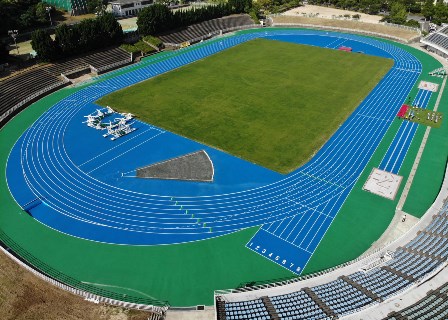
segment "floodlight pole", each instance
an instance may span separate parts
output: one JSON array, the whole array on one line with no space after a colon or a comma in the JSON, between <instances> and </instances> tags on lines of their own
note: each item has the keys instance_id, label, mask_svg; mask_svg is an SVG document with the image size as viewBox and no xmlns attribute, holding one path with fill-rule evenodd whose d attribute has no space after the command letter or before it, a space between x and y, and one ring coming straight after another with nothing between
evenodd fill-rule
<instances>
[{"instance_id":1,"label":"floodlight pole","mask_svg":"<svg viewBox=\"0 0 448 320\"><path fill-rule=\"evenodd\" d=\"M8 31L8 35L9 35L13 38L17 52L17 54L19 54L19 50L16 42L16 38L18 34L18 30L10 30Z\"/></svg>"},{"instance_id":2,"label":"floodlight pole","mask_svg":"<svg viewBox=\"0 0 448 320\"><path fill-rule=\"evenodd\" d=\"M51 11L52 7L50 6L46 6L46 12L48 13L50 21L51 26L53 26L51 15Z\"/></svg>"}]
</instances>

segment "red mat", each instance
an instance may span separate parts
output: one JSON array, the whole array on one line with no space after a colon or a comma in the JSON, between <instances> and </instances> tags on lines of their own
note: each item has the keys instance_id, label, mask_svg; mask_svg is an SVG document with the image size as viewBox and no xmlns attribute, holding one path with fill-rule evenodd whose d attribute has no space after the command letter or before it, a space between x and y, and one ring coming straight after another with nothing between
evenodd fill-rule
<instances>
[{"instance_id":1,"label":"red mat","mask_svg":"<svg viewBox=\"0 0 448 320\"><path fill-rule=\"evenodd\" d=\"M403 104L397 114L398 117L403 118L406 114L408 110L411 107L405 104Z\"/></svg>"},{"instance_id":2,"label":"red mat","mask_svg":"<svg viewBox=\"0 0 448 320\"><path fill-rule=\"evenodd\" d=\"M349 47L342 46L337 49L339 50L349 52L353 51L352 50L352 49L353 48Z\"/></svg>"}]
</instances>

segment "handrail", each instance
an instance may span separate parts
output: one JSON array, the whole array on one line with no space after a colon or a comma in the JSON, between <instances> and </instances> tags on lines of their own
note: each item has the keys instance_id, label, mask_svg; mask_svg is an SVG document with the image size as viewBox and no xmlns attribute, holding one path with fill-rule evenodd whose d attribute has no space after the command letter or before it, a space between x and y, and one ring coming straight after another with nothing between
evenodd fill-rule
<instances>
[{"instance_id":1,"label":"handrail","mask_svg":"<svg viewBox=\"0 0 448 320\"><path fill-rule=\"evenodd\" d=\"M2 114L0 116L0 122L1 122L21 107L27 103L42 95L47 92L59 87L63 86L69 82L65 78L64 81L55 83L44 88L38 91L33 93L6 111Z\"/></svg>"},{"instance_id":2,"label":"handrail","mask_svg":"<svg viewBox=\"0 0 448 320\"><path fill-rule=\"evenodd\" d=\"M318 25L302 23L283 23L273 22L271 27L299 27L319 29L330 30L342 31L373 36L379 36L385 38L391 39L399 42L406 43L412 42L415 38L409 40L394 36L388 35L383 33L354 29L339 27Z\"/></svg>"},{"instance_id":3,"label":"handrail","mask_svg":"<svg viewBox=\"0 0 448 320\"><path fill-rule=\"evenodd\" d=\"M47 273L43 270L39 270L36 265L40 263L43 268L45 264L33 256L10 238L0 229L0 250L4 252L9 257L24 268L44 280L62 289L82 297L86 300L97 303L105 303L117 306L134 309L149 311L159 315L163 316L169 307L168 302L151 299L151 300L140 298L138 299L127 296L127 300L138 300L152 302L158 302L160 305L151 304L149 303L127 302L97 294L77 288L76 287L57 280L56 277L51 276L51 267L48 267ZM75 280L70 277L59 272L58 273L68 280ZM108 293L108 291L103 289L98 289L99 292ZM32 264L28 260L32 260L36 263ZM27 259L22 258L21 255L25 255ZM94 288L94 287L86 284L85 286Z\"/></svg>"},{"instance_id":4,"label":"handrail","mask_svg":"<svg viewBox=\"0 0 448 320\"><path fill-rule=\"evenodd\" d=\"M124 64L130 63L132 62L132 58L130 56L128 59L122 60L102 67L100 67L96 69L97 73L102 71L111 69Z\"/></svg>"},{"instance_id":5,"label":"handrail","mask_svg":"<svg viewBox=\"0 0 448 320\"><path fill-rule=\"evenodd\" d=\"M329 18L325 18L318 15L308 15L304 17L309 17L325 19L332 20L337 20L354 21L363 23L384 25L408 30L417 32L421 35L421 31L419 28L402 25L386 22L379 22L361 21L357 19L347 19L343 18L339 19L336 15L336 17ZM278 14L271 14L267 17L276 17L280 16L293 17L303 17L299 15L289 14L276 13Z\"/></svg>"},{"instance_id":6,"label":"handrail","mask_svg":"<svg viewBox=\"0 0 448 320\"><path fill-rule=\"evenodd\" d=\"M205 35L183 41L183 42L187 42L194 43L199 42L199 41L211 38L214 36L218 36L222 34L239 30L255 28L257 28L261 26L258 24L251 24L249 25L239 26L223 29L212 31ZM164 42L165 47L166 46L177 47L177 48L181 47L181 44L175 43Z\"/></svg>"},{"instance_id":7,"label":"handrail","mask_svg":"<svg viewBox=\"0 0 448 320\"><path fill-rule=\"evenodd\" d=\"M5 111L4 113L0 114L0 122L1 122L19 109L24 105L38 97L52 90L67 84L71 81L67 77L62 77L63 81L52 84L38 91L31 94L12 107ZM118 66L132 62L131 58L123 60L98 68L98 69L90 65L89 67L95 72L97 73L114 68ZM78 67L64 73L68 74L76 72L81 71L87 67Z\"/></svg>"}]
</instances>

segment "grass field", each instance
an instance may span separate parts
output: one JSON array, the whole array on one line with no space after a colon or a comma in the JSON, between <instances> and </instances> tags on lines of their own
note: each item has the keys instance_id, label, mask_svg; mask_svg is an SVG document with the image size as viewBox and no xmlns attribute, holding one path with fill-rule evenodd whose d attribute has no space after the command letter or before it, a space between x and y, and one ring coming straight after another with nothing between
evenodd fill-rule
<instances>
[{"instance_id":1,"label":"grass field","mask_svg":"<svg viewBox=\"0 0 448 320\"><path fill-rule=\"evenodd\" d=\"M328 139L388 71L393 64L392 60L313 47L259 39L235 47L179 69L109 95L97 101L102 106L108 105L120 111L134 113L142 120L189 138L220 149L252 162L282 173L290 172L306 162Z\"/></svg>"},{"instance_id":2,"label":"grass field","mask_svg":"<svg viewBox=\"0 0 448 320\"><path fill-rule=\"evenodd\" d=\"M439 112L434 112L431 110L425 109L423 108L413 107L408 110L408 111L405 116L404 119L409 121L418 123L426 126L430 126L435 128L439 128L441 127L443 115Z\"/></svg>"}]
</instances>

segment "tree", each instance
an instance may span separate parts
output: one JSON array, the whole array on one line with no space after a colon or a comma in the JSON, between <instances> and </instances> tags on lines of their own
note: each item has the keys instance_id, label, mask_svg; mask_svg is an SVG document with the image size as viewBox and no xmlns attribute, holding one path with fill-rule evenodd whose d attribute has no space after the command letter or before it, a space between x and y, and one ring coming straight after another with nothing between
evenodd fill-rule
<instances>
[{"instance_id":1,"label":"tree","mask_svg":"<svg viewBox=\"0 0 448 320\"><path fill-rule=\"evenodd\" d=\"M233 12L237 13L241 13L245 12L248 13L252 7L252 0L228 0L228 4L231 8Z\"/></svg>"},{"instance_id":2,"label":"tree","mask_svg":"<svg viewBox=\"0 0 448 320\"><path fill-rule=\"evenodd\" d=\"M439 3L438 1L434 7L434 11L433 18L434 23L439 24L448 21L448 6L442 2L440 1Z\"/></svg>"},{"instance_id":3,"label":"tree","mask_svg":"<svg viewBox=\"0 0 448 320\"><path fill-rule=\"evenodd\" d=\"M404 5L400 3L396 3L392 4L391 9L389 16L389 22L396 24L403 24L406 22L407 18L407 13L406 9Z\"/></svg>"},{"instance_id":4,"label":"tree","mask_svg":"<svg viewBox=\"0 0 448 320\"><path fill-rule=\"evenodd\" d=\"M105 10L103 1L101 0L86 0L86 5L88 13L101 13Z\"/></svg>"},{"instance_id":5,"label":"tree","mask_svg":"<svg viewBox=\"0 0 448 320\"><path fill-rule=\"evenodd\" d=\"M123 39L123 31L121 26L118 22L115 17L112 13L104 13L96 19L99 24L99 27L103 34L106 39L108 39L108 45L121 43Z\"/></svg>"},{"instance_id":6,"label":"tree","mask_svg":"<svg viewBox=\"0 0 448 320\"><path fill-rule=\"evenodd\" d=\"M99 27L99 23L94 19L83 19L77 26L78 31L79 35L79 45L83 52L90 51L103 46L105 40Z\"/></svg>"},{"instance_id":7,"label":"tree","mask_svg":"<svg viewBox=\"0 0 448 320\"><path fill-rule=\"evenodd\" d=\"M422 12L423 16L427 19L431 19L431 18L434 14L434 5L432 0L426 0L422 8Z\"/></svg>"},{"instance_id":8,"label":"tree","mask_svg":"<svg viewBox=\"0 0 448 320\"><path fill-rule=\"evenodd\" d=\"M19 21L22 27L26 29L29 28L35 24L36 24L35 14L34 9L33 7L29 7L25 12L20 15Z\"/></svg>"},{"instance_id":9,"label":"tree","mask_svg":"<svg viewBox=\"0 0 448 320\"><path fill-rule=\"evenodd\" d=\"M7 43L5 41L1 40L0 43L0 63L2 63L6 61L9 56L9 52Z\"/></svg>"},{"instance_id":10,"label":"tree","mask_svg":"<svg viewBox=\"0 0 448 320\"><path fill-rule=\"evenodd\" d=\"M66 25L68 24L61 24L56 28L55 33L55 40L56 44L60 49L64 56L68 56L80 52L79 41L80 36L77 27L71 26Z\"/></svg>"},{"instance_id":11,"label":"tree","mask_svg":"<svg viewBox=\"0 0 448 320\"><path fill-rule=\"evenodd\" d=\"M165 5L156 3L156 4L149 6L145 8L138 14L137 21L138 30L141 35L150 35L157 34L170 29L172 25L172 13L170 9Z\"/></svg>"},{"instance_id":12,"label":"tree","mask_svg":"<svg viewBox=\"0 0 448 320\"><path fill-rule=\"evenodd\" d=\"M49 18L47 10L47 7L50 7L50 11L54 9L44 2L39 2L35 7L35 17L38 22L43 25L48 24L49 24Z\"/></svg>"},{"instance_id":13,"label":"tree","mask_svg":"<svg viewBox=\"0 0 448 320\"><path fill-rule=\"evenodd\" d=\"M43 30L37 30L32 33L31 38L31 44L34 51L36 51L38 58L44 61L51 61L57 58L58 54L57 48L54 42L51 38L49 33Z\"/></svg>"}]
</instances>

